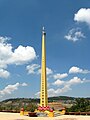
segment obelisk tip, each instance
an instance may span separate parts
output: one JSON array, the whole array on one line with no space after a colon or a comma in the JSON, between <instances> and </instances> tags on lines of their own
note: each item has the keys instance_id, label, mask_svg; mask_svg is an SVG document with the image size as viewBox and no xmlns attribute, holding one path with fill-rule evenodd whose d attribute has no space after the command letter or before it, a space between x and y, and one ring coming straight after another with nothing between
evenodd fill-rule
<instances>
[{"instance_id":1,"label":"obelisk tip","mask_svg":"<svg viewBox=\"0 0 90 120\"><path fill-rule=\"evenodd\" d=\"M43 25L42 30L45 31L45 27Z\"/></svg>"},{"instance_id":2,"label":"obelisk tip","mask_svg":"<svg viewBox=\"0 0 90 120\"><path fill-rule=\"evenodd\" d=\"M42 32L43 33L45 34L45 27L43 25Z\"/></svg>"}]
</instances>

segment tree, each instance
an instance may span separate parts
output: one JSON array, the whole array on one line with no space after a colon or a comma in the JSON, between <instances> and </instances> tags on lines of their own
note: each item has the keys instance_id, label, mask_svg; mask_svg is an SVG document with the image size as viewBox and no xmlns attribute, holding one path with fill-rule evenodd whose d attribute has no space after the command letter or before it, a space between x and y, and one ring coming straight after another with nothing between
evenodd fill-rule
<instances>
[{"instance_id":1,"label":"tree","mask_svg":"<svg viewBox=\"0 0 90 120\"><path fill-rule=\"evenodd\" d=\"M34 112L35 110L36 108L37 110L37 105L35 103L31 103L26 106L24 106L24 109L27 111Z\"/></svg>"},{"instance_id":2,"label":"tree","mask_svg":"<svg viewBox=\"0 0 90 120\"><path fill-rule=\"evenodd\" d=\"M84 98L77 98L76 100L76 104L72 106L72 107L67 109L68 112L85 112L90 111L90 101Z\"/></svg>"}]
</instances>

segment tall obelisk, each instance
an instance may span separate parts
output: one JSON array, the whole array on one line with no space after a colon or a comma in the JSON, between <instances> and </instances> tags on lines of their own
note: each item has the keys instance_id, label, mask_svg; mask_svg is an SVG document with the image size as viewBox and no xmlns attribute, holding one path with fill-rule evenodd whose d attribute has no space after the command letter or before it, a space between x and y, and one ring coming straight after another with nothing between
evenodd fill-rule
<instances>
[{"instance_id":1,"label":"tall obelisk","mask_svg":"<svg viewBox=\"0 0 90 120\"><path fill-rule=\"evenodd\" d=\"M46 70L46 43L45 45L46 41L46 33L44 29L44 28L43 26L42 35L42 55L41 68L41 86L40 99L40 104L41 108L42 106L46 107L48 103L47 92L47 83Z\"/></svg>"}]
</instances>

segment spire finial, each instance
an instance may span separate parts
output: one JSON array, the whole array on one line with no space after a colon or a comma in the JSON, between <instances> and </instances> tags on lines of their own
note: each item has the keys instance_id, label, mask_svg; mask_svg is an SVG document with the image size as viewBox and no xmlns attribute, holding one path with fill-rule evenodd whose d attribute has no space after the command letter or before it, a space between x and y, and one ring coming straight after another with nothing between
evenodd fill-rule
<instances>
[{"instance_id":1,"label":"spire finial","mask_svg":"<svg viewBox=\"0 0 90 120\"><path fill-rule=\"evenodd\" d=\"M44 25L42 29L44 32L45 30Z\"/></svg>"},{"instance_id":2,"label":"spire finial","mask_svg":"<svg viewBox=\"0 0 90 120\"><path fill-rule=\"evenodd\" d=\"M45 27L43 25L42 32L44 35L45 33Z\"/></svg>"}]
</instances>

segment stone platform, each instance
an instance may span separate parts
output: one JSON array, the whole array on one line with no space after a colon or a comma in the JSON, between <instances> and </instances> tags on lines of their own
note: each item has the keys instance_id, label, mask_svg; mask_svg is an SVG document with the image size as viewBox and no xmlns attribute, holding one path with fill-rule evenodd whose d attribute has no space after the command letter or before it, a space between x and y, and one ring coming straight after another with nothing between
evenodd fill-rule
<instances>
[{"instance_id":1,"label":"stone platform","mask_svg":"<svg viewBox=\"0 0 90 120\"><path fill-rule=\"evenodd\" d=\"M12 113L0 112L0 120L90 120L90 116L74 115L63 115L56 117L32 117L24 116L20 116L20 114L18 113Z\"/></svg>"}]
</instances>

